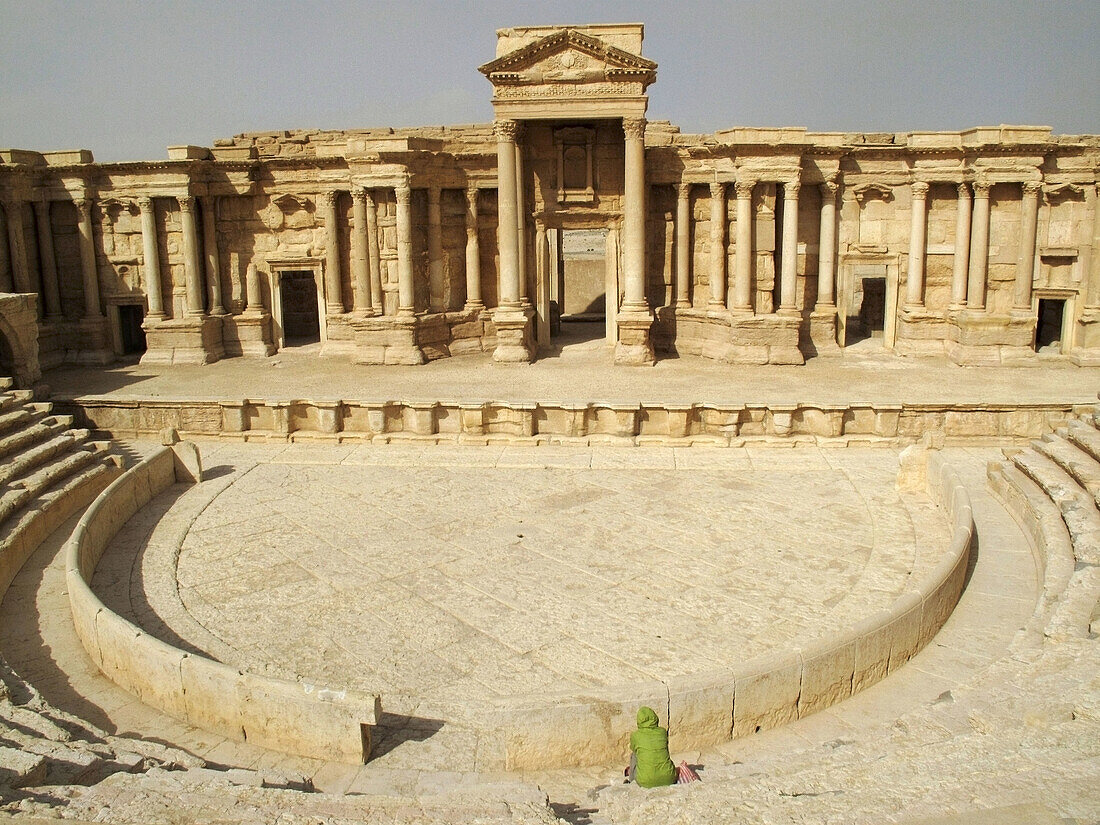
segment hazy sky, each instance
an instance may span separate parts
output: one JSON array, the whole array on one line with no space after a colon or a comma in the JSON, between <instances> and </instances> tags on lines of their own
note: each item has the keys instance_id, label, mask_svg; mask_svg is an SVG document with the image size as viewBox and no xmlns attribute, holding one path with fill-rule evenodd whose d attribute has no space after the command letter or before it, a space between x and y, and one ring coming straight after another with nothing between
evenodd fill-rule
<instances>
[{"instance_id":1,"label":"hazy sky","mask_svg":"<svg viewBox=\"0 0 1100 825\"><path fill-rule=\"evenodd\" d=\"M494 57L495 29L511 25L639 21L646 24L644 54L659 64L657 83L650 87L650 119L670 119L688 133L738 126L805 126L814 130L858 131L952 130L1001 123L1050 125L1058 133L1100 133L1100 2L1096 0L883 0L728 2L622 2L611 0L532 2L352 2L317 0L309 2L0 0L0 146L42 150L90 147L99 161L165 158L167 144L200 144L245 131L303 128L333 129L490 121L490 85L476 68Z\"/></svg>"}]
</instances>

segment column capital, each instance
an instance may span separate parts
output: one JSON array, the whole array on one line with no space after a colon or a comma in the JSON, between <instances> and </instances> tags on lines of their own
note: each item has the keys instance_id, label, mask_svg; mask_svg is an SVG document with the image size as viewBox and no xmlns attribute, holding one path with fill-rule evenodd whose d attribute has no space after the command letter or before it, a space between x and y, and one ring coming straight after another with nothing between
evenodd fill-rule
<instances>
[{"instance_id":1,"label":"column capital","mask_svg":"<svg viewBox=\"0 0 1100 825\"><path fill-rule=\"evenodd\" d=\"M498 120L494 121L494 132L498 141L503 140L513 142L517 139L519 132L519 125L518 121L505 119L506 120Z\"/></svg>"},{"instance_id":2,"label":"column capital","mask_svg":"<svg viewBox=\"0 0 1100 825\"><path fill-rule=\"evenodd\" d=\"M406 178L395 185L395 195L398 202L408 206L411 202L411 188L409 179Z\"/></svg>"},{"instance_id":3,"label":"column capital","mask_svg":"<svg viewBox=\"0 0 1100 825\"><path fill-rule=\"evenodd\" d=\"M465 194L468 201L476 204L480 190L478 186L474 184L469 184L465 190Z\"/></svg>"},{"instance_id":4,"label":"column capital","mask_svg":"<svg viewBox=\"0 0 1100 825\"><path fill-rule=\"evenodd\" d=\"M87 219L91 218L91 213L93 202L91 198L79 198L73 200L73 204L81 214L82 218Z\"/></svg>"},{"instance_id":5,"label":"column capital","mask_svg":"<svg viewBox=\"0 0 1100 825\"><path fill-rule=\"evenodd\" d=\"M819 186L822 198L827 199L835 199L836 194L839 189L839 182L835 179L827 179Z\"/></svg>"},{"instance_id":6,"label":"column capital","mask_svg":"<svg viewBox=\"0 0 1100 825\"><path fill-rule=\"evenodd\" d=\"M141 196L136 199L136 202L141 212L146 213L153 211L153 199L149 196Z\"/></svg>"},{"instance_id":7,"label":"column capital","mask_svg":"<svg viewBox=\"0 0 1100 825\"><path fill-rule=\"evenodd\" d=\"M329 191L321 192L318 196L318 202L327 209L335 208L336 195L336 191Z\"/></svg>"},{"instance_id":8,"label":"column capital","mask_svg":"<svg viewBox=\"0 0 1100 825\"><path fill-rule=\"evenodd\" d=\"M1022 188L1023 193L1028 196L1038 196L1042 189L1042 182L1040 181L1031 180L1023 183Z\"/></svg>"},{"instance_id":9,"label":"column capital","mask_svg":"<svg viewBox=\"0 0 1100 825\"><path fill-rule=\"evenodd\" d=\"M367 189L363 186L356 185L351 188L351 197L357 202L365 205L367 201L368 197Z\"/></svg>"},{"instance_id":10,"label":"column capital","mask_svg":"<svg viewBox=\"0 0 1100 825\"><path fill-rule=\"evenodd\" d=\"M738 199L751 199L754 188L756 184L756 180L751 178L738 179L735 183L735 191Z\"/></svg>"},{"instance_id":11,"label":"column capital","mask_svg":"<svg viewBox=\"0 0 1100 825\"><path fill-rule=\"evenodd\" d=\"M965 182L961 182L957 184L957 191L959 199L970 199L971 195L969 184Z\"/></svg>"},{"instance_id":12,"label":"column capital","mask_svg":"<svg viewBox=\"0 0 1100 825\"><path fill-rule=\"evenodd\" d=\"M974 192L974 197L978 199L988 199L992 184L988 181L980 180L974 182L973 186Z\"/></svg>"},{"instance_id":13,"label":"column capital","mask_svg":"<svg viewBox=\"0 0 1100 825\"><path fill-rule=\"evenodd\" d=\"M690 196L691 184L686 182L677 183L677 195L679 199L686 199Z\"/></svg>"},{"instance_id":14,"label":"column capital","mask_svg":"<svg viewBox=\"0 0 1100 825\"><path fill-rule=\"evenodd\" d=\"M930 187L928 182L919 180L911 183L911 193L914 198L922 199L926 198Z\"/></svg>"},{"instance_id":15,"label":"column capital","mask_svg":"<svg viewBox=\"0 0 1100 825\"><path fill-rule=\"evenodd\" d=\"M194 196L188 195L183 196L178 196L177 199L181 212L191 214L194 209L195 200Z\"/></svg>"},{"instance_id":16,"label":"column capital","mask_svg":"<svg viewBox=\"0 0 1100 825\"><path fill-rule=\"evenodd\" d=\"M623 118L623 127L624 133L627 139L639 140L643 139L646 125L646 120L643 118Z\"/></svg>"},{"instance_id":17,"label":"column capital","mask_svg":"<svg viewBox=\"0 0 1100 825\"><path fill-rule=\"evenodd\" d=\"M724 182L714 181L709 184L710 193L712 198L717 198L725 195L726 187L726 183Z\"/></svg>"},{"instance_id":18,"label":"column capital","mask_svg":"<svg viewBox=\"0 0 1100 825\"><path fill-rule=\"evenodd\" d=\"M787 200L797 200L799 196L799 192L801 185L800 178L788 181L784 181L783 184L784 198Z\"/></svg>"}]
</instances>

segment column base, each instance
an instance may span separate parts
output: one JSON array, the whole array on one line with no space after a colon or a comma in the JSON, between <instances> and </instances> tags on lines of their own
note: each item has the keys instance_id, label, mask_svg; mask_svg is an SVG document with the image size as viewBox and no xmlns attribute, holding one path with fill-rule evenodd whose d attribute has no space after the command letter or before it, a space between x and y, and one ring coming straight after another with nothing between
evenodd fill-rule
<instances>
[{"instance_id":1,"label":"column base","mask_svg":"<svg viewBox=\"0 0 1100 825\"><path fill-rule=\"evenodd\" d=\"M809 315L809 346L813 350L812 354L818 356L835 356L843 353L837 341L837 311L835 306L823 307L816 309Z\"/></svg>"},{"instance_id":2,"label":"column base","mask_svg":"<svg viewBox=\"0 0 1100 825\"><path fill-rule=\"evenodd\" d=\"M203 365L219 361L225 355L221 318L203 317L193 317L151 323L149 318L143 325L146 333L147 352L141 358L141 364Z\"/></svg>"},{"instance_id":3,"label":"column base","mask_svg":"<svg viewBox=\"0 0 1100 825\"><path fill-rule=\"evenodd\" d=\"M276 352L272 331L272 317L266 312L251 314L246 311L243 315L225 317L223 321L223 331L224 343L227 356L268 357Z\"/></svg>"},{"instance_id":4,"label":"column base","mask_svg":"<svg viewBox=\"0 0 1100 825\"><path fill-rule=\"evenodd\" d=\"M81 348L74 353L73 361L79 364L100 366L112 363L116 357L111 347L107 325L107 319L102 316L83 317L79 322L81 341Z\"/></svg>"},{"instance_id":5,"label":"column base","mask_svg":"<svg viewBox=\"0 0 1100 825\"><path fill-rule=\"evenodd\" d=\"M923 306L912 306L904 308L897 316L897 330L894 349L898 354L908 356L942 356L945 350L944 343L948 336L949 321L941 313L930 311Z\"/></svg>"},{"instance_id":6,"label":"column base","mask_svg":"<svg viewBox=\"0 0 1100 825\"><path fill-rule=\"evenodd\" d=\"M614 361L615 365L640 366L650 366L656 363L651 333L655 314L648 308L629 308L624 306L619 312L616 319L618 334L614 352Z\"/></svg>"},{"instance_id":7,"label":"column base","mask_svg":"<svg viewBox=\"0 0 1100 825\"><path fill-rule=\"evenodd\" d=\"M993 315L985 312L963 311L954 315L947 326L946 354L954 363L962 365L1032 365L1038 362L1033 347L1037 319L1030 315Z\"/></svg>"},{"instance_id":8,"label":"column base","mask_svg":"<svg viewBox=\"0 0 1100 825\"><path fill-rule=\"evenodd\" d=\"M411 314L383 317L368 317L354 320L351 325L354 337L354 350L353 359L355 363L370 365L423 365L427 360L418 340L419 318Z\"/></svg>"},{"instance_id":9,"label":"column base","mask_svg":"<svg viewBox=\"0 0 1100 825\"><path fill-rule=\"evenodd\" d=\"M535 314L531 306L522 304L515 306L500 306L493 312L493 322L496 332L497 343L493 355L493 360L498 363L531 363L535 358L535 350L533 321Z\"/></svg>"}]
</instances>

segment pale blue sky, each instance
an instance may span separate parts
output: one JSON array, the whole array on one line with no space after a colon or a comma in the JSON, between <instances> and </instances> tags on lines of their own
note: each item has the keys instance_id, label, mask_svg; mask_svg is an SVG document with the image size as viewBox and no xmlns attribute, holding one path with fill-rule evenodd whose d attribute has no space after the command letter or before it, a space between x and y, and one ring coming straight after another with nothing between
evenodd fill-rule
<instances>
[{"instance_id":1,"label":"pale blue sky","mask_svg":"<svg viewBox=\"0 0 1100 825\"><path fill-rule=\"evenodd\" d=\"M805 126L813 130L866 131L949 130L1002 123L1050 125L1059 133L1100 133L1100 2L1096 0L973 0L798 2L622 2L611 0L539 2L322 2L182 2L0 0L0 146L39 149L91 148L100 161L165 158L167 144L205 144L240 132L276 129L430 125L491 120L490 87L476 67L494 57L495 29L509 25L640 21L646 24L644 54L659 63L657 83L650 88L650 118L671 120L688 133L738 126Z\"/></svg>"}]
</instances>

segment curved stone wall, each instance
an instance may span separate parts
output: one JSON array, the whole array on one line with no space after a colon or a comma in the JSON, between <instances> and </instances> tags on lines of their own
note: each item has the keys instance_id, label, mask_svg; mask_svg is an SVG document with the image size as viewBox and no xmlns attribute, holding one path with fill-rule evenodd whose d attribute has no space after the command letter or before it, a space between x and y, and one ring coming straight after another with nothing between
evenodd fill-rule
<instances>
[{"instance_id":1,"label":"curved stone wall","mask_svg":"<svg viewBox=\"0 0 1100 825\"><path fill-rule=\"evenodd\" d=\"M245 740L276 750L321 759L361 764L370 756L371 731L382 713L378 696L253 675L206 658L171 647L107 609L88 586L100 558L121 526L150 500L179 480L187 480L187 471L177 472L181 460L175 449L164 447L122 475L97 498L77 525L66 551L68 592L74 623L83 646L104 675L154 708L238 741Z\"/></svg>"},{"instance_id":2,"label":"curved stone wall","mask_svg":"<svg viewBox=\"0 0 1100 825\"><path fill-rule=\"evenodd\" d=\"M891 606L841 633L718 671L666 682L654 681L579 692L546 693L473 702L434 703L423 711L453 724L473 726L483 734L479 758L486 767L515 770L617 762L624 755L638 705L652 705L670 728L673 750L693 749L766 730L827 707L879 681L918 652L943 625L962 593L974 537L974 525L967 491L935 451L929 455L926 477L928 492L945 507L953 526L951 544L936 568ZM359 761L369 755L369 730L380 714L378 697L259 677L168 646L106 609L87 585L106 546L129 517L176 480L176 455L167 447L129 471L98 498L76 529L68 550L69 595L77 630L88 652L107 676L152 706L204 728L283 751L321 758Z\"/></svg>"}]
</instances>

